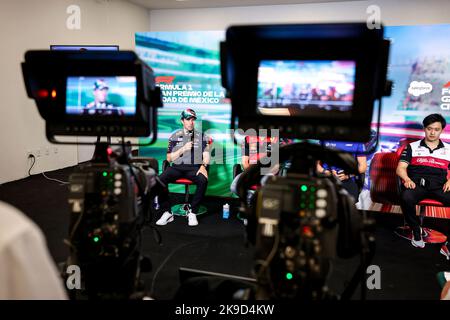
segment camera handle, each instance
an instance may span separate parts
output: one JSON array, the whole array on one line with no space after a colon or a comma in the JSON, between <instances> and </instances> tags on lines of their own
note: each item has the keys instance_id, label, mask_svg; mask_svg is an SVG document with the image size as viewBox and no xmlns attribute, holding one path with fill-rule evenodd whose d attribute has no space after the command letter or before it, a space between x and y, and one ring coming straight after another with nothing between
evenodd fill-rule
<instances>
[{"instance_id":1,"label":"camera handle","mask_svg":"<svg viewBox=\"0 0 450 320\"><path fill-rule=\"evenodd\" d=\"M279 150L279 162L283 163L287 161L291 162L290 172L302 174L306 174L309 176L314 176L316 169L316 162L320 160L327 163L331 163L341 168L350 174L358 174L357 163L353 156L346 152L326 148L320 145L312 144L308 142L300 142L302 143L297 143L281 146Z\"/></svg>"},{"instance_id":2,"label":"camera handle","mask_svg":"<svg viewBox=\"0 0 450 320\"><path fill-rule=\"evenodd\" d=\"M375 239L372 233L375 226L375 221L372 219L367 219L365 216L365 212L363 212L364 217L363 218L364 223L363 230L361 233L361 244L362 248L360 258L360 264L357 269L353 276L348 285L340 296L341 300L350 300L354 293L357 288L357 285L360 284L361 292L361 300L366 300L366 272L367 268L371 263L373 259L375 252L375 245L376 247Z\"/></svg>"},{"instance_id":3,"label":"camera handle","mask_svg":"<svg viewBox=\"0 0 450 320\"><path fill-rule=\"evenodd\" d=\"M107 137L107 142L100 142L101 138L99 135L95 144L95 148L93 156L91 161L94 163L101 164L99 163L105 164L109 164L110 162L108 151L108 150L110 143L110 137Z\"/></svg>"}]
</instances>

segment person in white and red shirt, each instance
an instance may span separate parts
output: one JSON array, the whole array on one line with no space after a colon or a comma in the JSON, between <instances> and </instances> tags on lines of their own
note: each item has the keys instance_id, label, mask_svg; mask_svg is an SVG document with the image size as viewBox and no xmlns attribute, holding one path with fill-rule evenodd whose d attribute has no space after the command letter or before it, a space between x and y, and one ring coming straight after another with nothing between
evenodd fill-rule
<instances>
[{"instance_id":1,"label":"person in white and red shirt","mask_svg":"<svg viewBox=\"0 0 450 320\"><path fill-rule=\"evenodd\" d=\"M405 217L406 222L412 230L413 234L412 245L416 247L423 248L425 244L422 238L422 233L419 220L416 214L416 206L422 199L433 199L443 203L446 206L450 206L450 180L447 180L447 174L450 163L450 144L440 141L440 136L447 123L441 114L431 114L424 118L423 123L425 138L421 140L410 143L403 151L400 157L396 172L402 180L401 203L402 211Z\"/></svg>"},{"instance_id":2,"label":"person in white and red shirt","mask_svg":"<svg viewBox=\"0 0 450 320\"><path fill-rule=\"evenodd\" d=\"M45 238L39 227L24 214L20 211L6 203L0 201L0 300L64 300L68 298L64 286L64 282L48 250Z\"/></svg>"},{"instance_id":3,"label":"person in white and red shirt","mask_svg":"<svg viewBox=\"0 0 450 320\"><path fill-rule=\"evenodd\" d=\"M275 164L269 161L261 163L261 159L266 158L271 158L273 149L277 149L281 146L291 143L293 140L280 138L277 136L269 136L249 135L243 140L242 147L242 156L241 160L243 169L246 170L250 165L259 164L263 167L269 168ZM237 194L237 185L242 174L240 172L233 180L230 189L232 193ZM261 183L264 184L266 180L270 175L277 174L279 166L274 166L271 173L268 174L263 177Z\"/></svg>"}]
</instances>

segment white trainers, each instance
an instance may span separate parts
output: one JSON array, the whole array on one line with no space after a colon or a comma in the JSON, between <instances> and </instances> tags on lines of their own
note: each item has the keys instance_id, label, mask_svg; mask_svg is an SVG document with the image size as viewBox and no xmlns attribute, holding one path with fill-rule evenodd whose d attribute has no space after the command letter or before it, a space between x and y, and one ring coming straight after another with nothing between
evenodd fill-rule
<instances>
[{"instance_id":1,"label":"white trainers","mask_svg":"<svg viewBox=\"0 0 450 320\"><path fill-rule=\"evenodd\" d=\"M447 246L447 242L444 244L443 244L440 250L440 253L444 255L448 261L449 259L450 261L450 252ZM449 274L450 276L450 273Z\"/></svg>"},{"instance_id":2,"label":"white trainers","mask_svg":"<svg viewBox=\"0 0 450 320\"><path fill-rule=\"evenodd\" d=\"M422 228L420 228L419 232L413 232L413 236L411 242L411 243L414 247L423 248L425 247L425 242L423 241L422 232Z\"/></svg>"},{"instance_id":3,"label":"white trainers","mask_svg":"<svg viewBox=\"0 0 450 320\"><path fill-rule=\"evenodd\" d=\"M156 225L166 225L166 224L171 222L175 219L174 218L173 214L167 211L165 212L164 212L160 219L156 222Z\"/></svg>"},{"instance_id":4,"label":"white trainers","mask_svg":"<svg viewBox=\"0 0 450 320\"><path fill-rule=\"evenodd\" d=\"M188 225L190 226L194 226L198 225L198 221L196 216L197 215L191 212L189 212L187 216L188 218Z\"/></svg>"}]
</instances>

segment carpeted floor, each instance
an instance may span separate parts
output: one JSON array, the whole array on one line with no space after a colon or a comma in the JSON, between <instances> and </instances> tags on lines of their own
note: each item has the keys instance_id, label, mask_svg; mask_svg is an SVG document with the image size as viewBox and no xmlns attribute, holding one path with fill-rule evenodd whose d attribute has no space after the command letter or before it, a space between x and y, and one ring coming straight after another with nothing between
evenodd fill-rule
<instances>
[{"instance_id":1,"label":"carpeted floor","mask_svg":"<svg viewBox=\"0 0 450 320\"><path fill-rule=\"evenodd\" d=\"M179 268L184 267L229 274L250 277L253 263L253 247L245 244L245 229L241 221L237 219L233 211L230 219L224 220L221 216L221 209L225 199L215 198L206 198L204 204L208 209L208 213L199 217L199 226L189 227L185 218L177 217L174 222L158 228L162 237L161 245L157 244L151 229L144 230L143 252L151 259L153 267L151 272L145 274L143 278L152 297L156 299L172 299L179 286ZM367 299L373 300L388 299L408 300L413 299L439 299L440 289L436 277L437 272L450 269L450 264L439 252L440 245L429 245L424 249L413 248L409 242L394 235L393 230L404 221L397 215L371 213L377 221L376 242L377 246L373 264L379 265L381 272L381 290L367 290ZM0 200L10 203L20 209L40 226L46 237L49 249L55 261L60 262L66 259L68 250L63 241L68 232L68 223L67 186L46 179L40 174L20 180L0 185ZM359 257L346 260L338 259L333 264L330 280L330 286L332 290L339 293L346 286L359 262ZM449 234L449 220L425 220L426 225ZM67 168L46 174L50 177L66 181L73 168ZM181 195L172 195L173 201L181 201ZM352 298L359 299L358 291Z\"/></svg>"}]
</instances>

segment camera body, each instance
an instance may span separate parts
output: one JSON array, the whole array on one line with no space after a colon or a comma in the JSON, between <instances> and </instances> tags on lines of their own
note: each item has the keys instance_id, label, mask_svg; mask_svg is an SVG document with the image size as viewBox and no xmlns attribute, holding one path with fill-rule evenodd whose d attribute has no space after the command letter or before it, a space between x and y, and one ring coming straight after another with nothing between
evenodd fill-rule
<instances>
[{"instance_id":1,"label":"camera body","mask_svg":"<svg viewBox=\"0 0 450 320\"><path fill-rule=\"evenodd\" d=\"M366 258L371 258L374 249L373 220L358 212L354 204L354 199L337 183L326 177L311 177L294 174L284 178L273 178L257 192L254 215L257 219L256 240L256 260L255 273L259 284L255 294L257 299L278 299L325 300L338 298L340 294L330 291L327 281L331 264L335 258L347 258L370 253Z\"/></svg>"},{"instance_id":2,"label":"camera body","mask_svg":"<svg viewBox=\"0 0 450 320\"><path fill-rule=\"evenodd\" d=\"M150 158L134 160L130 159L125 163L123 154L118 157L84 164L76 168L69 178L69 196L70 214L69 237L66 241L71 248L68 263L78 265L83 273L83 289L88 296L94 298L128 298L134 293L140 290L139 283L141 269L140 264L142 260L141 251L141 231L145 223L149 220L148 193L156 182L155 160ZM104 144L97 148L97 153L102 151L101 146L108 147ZM144 193L140 192L141 187L145 189Z\"/></svg>"},{"instance_id":3,"label":"camera body","mask_svg":"<svg viewBox=\"0 0 450 320\"><path fill-rule=\"evenodd\" d=\"M327 258L334 258L336 254L335 241L337 237L337 212L339 199L334 186L329 179L311 178L300 175L292 175L285 178L275 178L269 179L266 185L256 195L257 220L256 243L257 278L260 285L257 297L268 299L318 299L323 298L324 281L327 269Z\"/></svg>"},{"instance_id":4,"label":"camera body","mask_svg":"<svg viewBox=\"0 0 450 320\"><path fill-rule=\"evenodd\" d=\"M328 289L326 281L329 273L329 265L336 257L349 258L362 253L368 248L372 249L373 236L372 231L373 222L355 208L355 201L343 187L338 179L315 173L315 164L319 160L334 164L349 172L356 173L356 161L351 155L310 143L298 143L280 147L280 163L290 161L290 167L285 176L271 176L263 186L254 193L252 204L242 200L242 208L248 221L247 234L249 241L255 245L255 274L258 284L255 295L256 299L298 299L315 300L336 298ZM239 197L245 200L249 187L261 179L260 171L257 165L245 170L238 185Z\"/></svg>"},{"instance_id":5,"label":"camera body","mask_svg":"<svg viewBox=\"0 0 450 320\"><path fill-rule=\"evenodd\" d=\"M162 102L160 89L156 86L153 70L140 60L133 51L119 51L115 52L105 51L28 51L25 55L25 60L22 64L22 71L28 96L35 100L40 115L46 122L46 134L49 142L58 143L56 136L107 136L130 137L147 137L152 133L156 137L156 114L157 108L162 106ZM114 104L107 101L91 101L87 98L92 96L94 91L108 90L110 95L114 96Z\"/></svg>"},{"instance_id":6,"label":"camera body","mask_svg":"<svg viewBox=\"0 0 450 320\"><path fill-rule=\"evenodd\" d=\"M143 216L142 208L138 206L135 181L134 182L128 166L116 164L96 164L79 167L69 178L69 203L71 207L70 214L69 237L71 252L69 260L71 264L78 265L83 272L84 284L84 290L91 296L101 296L113 293L127 297L137 290L136 281L139 277L140 248L138 244L141 220Z\"/></svg>"}]
</instances>

